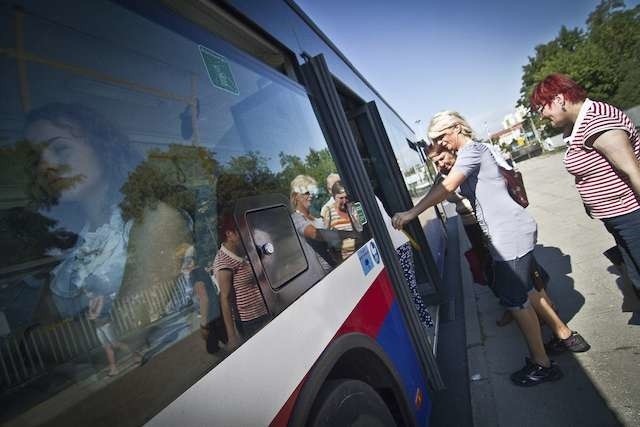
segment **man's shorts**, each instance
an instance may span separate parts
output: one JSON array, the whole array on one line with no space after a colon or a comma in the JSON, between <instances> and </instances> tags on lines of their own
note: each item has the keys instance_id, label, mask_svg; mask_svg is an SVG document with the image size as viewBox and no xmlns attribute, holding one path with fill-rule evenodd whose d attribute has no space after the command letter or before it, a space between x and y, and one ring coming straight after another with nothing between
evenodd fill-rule
<instances>
[{"instance_id":1,"label":"man's shorts","mask_svg":"<svg viewBox=\"0 0 640 427\"><path fill-rule=\"evenodd\" d=\"M520 257L512 260L504 261L495 261L493 267L494 279L491 286L493 291L499 299L501 304L509 308L525 308L528 303L528 294L534 287L534 282L532 274L533 264L535 261L532 251Z\"/></svg>"}]
</instances>

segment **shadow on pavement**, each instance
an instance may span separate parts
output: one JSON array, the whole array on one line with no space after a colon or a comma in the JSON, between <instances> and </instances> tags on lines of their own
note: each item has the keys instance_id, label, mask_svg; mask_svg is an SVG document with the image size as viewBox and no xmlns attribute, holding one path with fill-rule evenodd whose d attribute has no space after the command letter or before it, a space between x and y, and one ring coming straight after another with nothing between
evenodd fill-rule
<instances>
[{"instance_id":1,"label":"shadow on pavement","mask_svg":"<svg viewBox=\"0 0 640 427\"><path fill-rule=\"evenodd\" d=\"M584 296L574 288L574 280L568 275L572 272L571 261L571 256L562 252L559 248L546 246L537 243L534 251L537 262L548 272L550 279L547 289L547 291L560 311L560 316L566 324L576 315L583 306L585 302Z\"/></svg>"},{"instance_id":2,"label":"shadow on pavement","mask_svg":"<svg viewBox=\"0 0 640 427\"><path fill-rule=\"evenodd\" d=\"M529 388L521 388L512 384L508 376L521 366L524 357L528 352L521 333L514 322L502 328L496 326L495 320L503 311L492 294L484 289L476 289L479 317L484 337L484 348L497 411L497 421L493 425L508 426L617 426L623 424L600 392L599 387L588 372L612 362L605 357L584 357L570 352L552 356L563 372L565 377L558 381ZM535 249L536 260L551 274L548 290L559 309L561 318L568 323L584 307L585 297L574 288L574 280L568 275L572 272L571 257L555 247L537 245ZM548 340L552 333L544 326L543 332ZM481 421L479 425L490 425Z\"/></svg>"},{"instance_id":3,"label":"shadow on pavement","mask_svg":"<svg viewBox=\"0 0 640 427\"><path fill-rule=\"evenodd\" d=\"M634 325L640 325L640 300L636 295L628 278L618 266L612 265L606 269L611 273L617 276L616 280L616 284L623 296L623 300L621 308L621 312L629 312L632 314L627 324Z\"/></svg>"}]
</instances>

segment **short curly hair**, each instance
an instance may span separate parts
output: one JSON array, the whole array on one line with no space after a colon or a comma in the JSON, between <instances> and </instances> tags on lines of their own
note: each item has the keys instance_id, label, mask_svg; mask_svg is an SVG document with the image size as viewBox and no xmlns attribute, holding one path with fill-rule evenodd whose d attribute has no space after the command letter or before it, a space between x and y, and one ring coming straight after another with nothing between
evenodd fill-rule
<instances>
[{"instance_id":1,"label":"short curly hair","mask_svg":"<svg viewBox=\"0 0 640 427\"><path fill-rule=\"evenodd\" d=\"M132 147L129 139L116 125L94 110L81 104L63 103L56 102L45 105L29 112L26 116L25 129L37 121L47 121L58 127L68 129L74 135L86 137L86 141L95 152L98 160L103 164L106 175L105 179L109 186L107 197L112 202L120 198L119 191L121 186L126 180L128 175L139 156Z\"/></svg>"}]
</instances>

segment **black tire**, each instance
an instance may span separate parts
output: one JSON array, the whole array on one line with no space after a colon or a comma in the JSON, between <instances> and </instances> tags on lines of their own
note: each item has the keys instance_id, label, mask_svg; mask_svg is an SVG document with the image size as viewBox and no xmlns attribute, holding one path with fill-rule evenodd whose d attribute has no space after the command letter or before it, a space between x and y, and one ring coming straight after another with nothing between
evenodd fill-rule
<instances>
[{"instance_id":1,"label":"black tire","mask_svg":"<svg viewBox=\"0 0 640 427\"><path fill-rule=\"evenodd\" d=\"M311 411L307 425L313 427L340 427L344 426L381 427L396 426L396 422L384 401L372 387L362 381L345 379L328 381L324 384L317 396Z\"/></svg>"}]
</instances>

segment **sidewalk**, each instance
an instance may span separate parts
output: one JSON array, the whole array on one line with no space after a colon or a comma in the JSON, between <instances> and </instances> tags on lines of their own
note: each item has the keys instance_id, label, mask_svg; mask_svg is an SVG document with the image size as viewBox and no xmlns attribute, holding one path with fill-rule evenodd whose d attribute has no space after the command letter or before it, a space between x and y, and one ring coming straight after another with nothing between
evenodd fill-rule
<instances>
[{"instance_id":1,"label":"sidewalk","mask_svg":"<svg viewBox=\"0 0 640 427\"><path fill-rule=\"evenodd\" d=\"M520 163L531 205L527 208L539 224L538 244L535 250L537 259L552 276L548 291L560 310L561 316L573 330L578 330L590 343L593 349L583 354L565 354L553 357L566 374L560 381L531 388L515 387L509 380L510 373L521 367L527 354L526 345L514 322L505 327L499 328L495 322L502 314L503 310L489 289L473 284L466 262L462 256L460 260L465 307L468 370L474 426L636 426L640 423L640 303L624 289L623 282L617 271L601 253L614 244L601 223L586 216L572 179L562 167L562 153L534 158ZM469 247L466 238L461 238L460 255ZM550 338L549 330L544 330L545 337ZM460 237L465 234L460 224Z\"/></svg>"}]
</instances>

